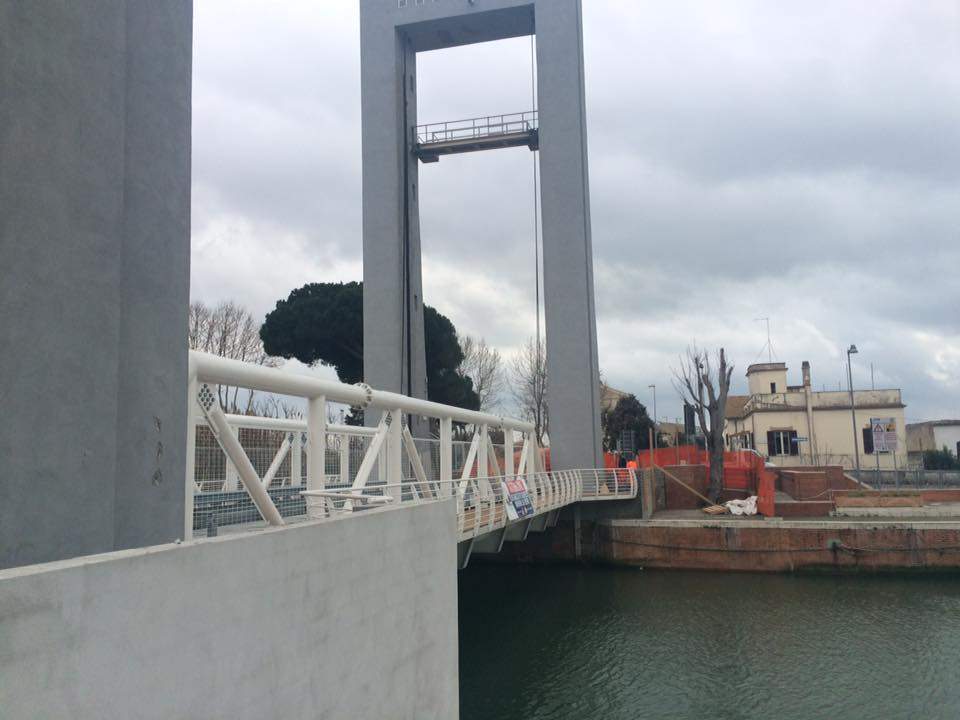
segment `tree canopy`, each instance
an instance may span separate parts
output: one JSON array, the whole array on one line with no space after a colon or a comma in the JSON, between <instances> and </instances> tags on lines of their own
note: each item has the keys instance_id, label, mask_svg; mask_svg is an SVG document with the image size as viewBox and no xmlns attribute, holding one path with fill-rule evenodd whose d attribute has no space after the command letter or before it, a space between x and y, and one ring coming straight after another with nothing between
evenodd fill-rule
<instances>
[{"instance_id":1,"label":"tree canopy","mask_svg":"<svg viewBox=\"0 0 960 720\"><path fill-rule=\"evenodd\" d=\"M649 445L649 431L655 427L645 408L634 395L630 394L621 398L613 409L604 411L601 418L604 435L604 445L607 450L616 450L622 431L634 431L638 449L647 449Z\"/></svg>"},{"instance_id":2,"label":"tree canopy","mask_svg":"<svg viewBox=\"0 0 960 720\"><path fill-rule=\"evenodd\" d=\"M927 450L923 452L923 465L924 469L933 470L956 470L960 469L960 461L946 446L939 450Z\"/></svg>"},{"instance_id":3,"label":"tree canopy","mask_svg":"<svg viewBox=\"0 0 960 720\"><path fill-rule=\"evenodd\" d=\"M296 359L308 365L319 363L333 367L341 381L350 384L363 381L363 311L362 282L344 283L311 283L292 291L287 299L278 301L274 310L267 315L260 332L265 350L270 355ZM438 402L471 409L479 408L479 399L469 378L456 372L464 358L453 322L431 307L424 305L424 319L428 399Z\"/></svg>"}]
</instances>

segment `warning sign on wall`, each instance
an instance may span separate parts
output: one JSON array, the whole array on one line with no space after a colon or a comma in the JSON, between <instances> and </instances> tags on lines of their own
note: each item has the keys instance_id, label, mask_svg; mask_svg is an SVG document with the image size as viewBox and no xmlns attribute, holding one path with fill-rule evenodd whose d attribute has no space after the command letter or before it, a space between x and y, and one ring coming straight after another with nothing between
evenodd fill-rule
<instances>
[{"instance_id":1,"label":"warning sign on wall","mask_svg":"<svg viewBox=\"0 0 960 720\"><path fill-rule=\"evenodd\" d=\"M881 453L889 452L894 454L897 449L897 436L896 423L894 418L871 418L871 424L873 439L874 452Z\"/></svg>"}]
</instances>

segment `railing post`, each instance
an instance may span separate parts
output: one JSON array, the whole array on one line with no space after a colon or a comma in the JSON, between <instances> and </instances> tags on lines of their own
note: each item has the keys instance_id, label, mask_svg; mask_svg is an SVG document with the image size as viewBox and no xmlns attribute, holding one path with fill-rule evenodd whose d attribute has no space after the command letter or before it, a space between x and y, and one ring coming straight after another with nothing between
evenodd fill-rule
<instances>
[{"instance_id":1,"label":"railing post","mask_svg":"<svg viewBox=\"0 0 960 720\"><path fill-rule=\"evenodd\" d=\"M402 468L402 427L403 417L401 409L392 410L388 434L387 451L388 455L387 464L387 484L402 484L404 480ZM398 503L403 501L403 489L401 485L396 492L396 499Z\"/></svg>"},{"instance_id":2,"label":"railing post","mask_svg":"<svg viewBox=\"0 0 960 720\"><path fill-rule=\"evenodd\" d=\"M485 478L489 476L488 449L489 441L488 424L481 424L480 428L479 445L477 455L477 478Z\"/></svg>"},{"instance_id":3,"label":"railing post","mask_svg":"<svg viewBox=\"0 0 960 720\"><path fill-rule=\"evenodd\" d=\"M302 483L302 458L303 434L299 431L292 432L290 455L290 485L294 487L299 487Z\"/></svg>"},{"instance_id":4,"label":"railing post","mask_svg":"<svg viewBox=\"0 0 960 720\"><path fill-rule=\"evenodd\" d=\"M199 385L194 375L188 383L187 396L187 428L186 449L184 520L183 540L188 540L192 538L193 524L194 496L196 491L196 466L197 402L197 396Z\"/></svg>"},{"instance_id":5,"label":"railing post","mask_svg":"<svg viewBox=\"0 0 960 720\"><path fill-rule=\"evenodd\" d=\"M327 420L326 415L326 397L318 396L308 400L307 441L307 490L324 490L326 483L326 472L325 467Z\"/></svg>"},{"instance_id":6,"label":"railing post","mask_svg":"<svg viewBox=\"0 0 960 720\"><path fill-rule=\"evenodd\" d=\"M450 482L451 491L452 495L455 491L452 481L453 479L453 466L452 423L452 419L448 417L439 419L440 440L439 444L440 482Z\"/></svg>"},{"instance_id":7,"label":"railing post","mask_svg":"<svg viewBox=\"0 0 960 720\"><path fill-rule=\"evenodd\" d=\"M350 436L346 434L340 434L339 439L340 444L339 451L339 474L340 484L345 487L350 485Z\"/></svg>"}]
</instances>

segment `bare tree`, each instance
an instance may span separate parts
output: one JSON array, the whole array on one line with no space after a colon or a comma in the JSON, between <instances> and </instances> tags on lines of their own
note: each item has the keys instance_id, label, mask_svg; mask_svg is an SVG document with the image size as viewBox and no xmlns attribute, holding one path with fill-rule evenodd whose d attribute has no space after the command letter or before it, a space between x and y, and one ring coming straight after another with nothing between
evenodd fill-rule
<instances>
[{"instance_id":1,"label":"bare tree","mask_svg":"<svg viewBox=\"0 0 960 720\"><path fill-rule=\"evenodd\" d=\"M724 436L726 405L734 365L728 365L724 349L720 348L716 358L716 373L713 369L709 354L693 345L687 349L686 355L680 358L680 368L674 370L674 386L684 399L692 405L705 438L710 458L710 481L709 496L714 503L718 501L723 487L724 463Z\"/></svg>"},{"instance_id":2,"label":"bare tree","mask_svg":"<svg viewBox=\"0 0 960 720\"><path fill-rule=\"evenodd\" d=\"M249 414L261 417L284 419L302 419L304 415L303 409L286 400L281 396L270 394L264 394L261 396L257 396L256 400L252 401ZM336 421L328 418L331 423Z\"/></svg>"},{"instance_id":3,"label":"bare tree","mask_svg":"<svg viewBox=\"0 0 960 720\"><path fill-rule=\"evenodd\" d=\"M471 378L473 389L480 399L480 411L490 411L500 406L505 385L501 356L498 350L489 346L483 338L477 339L466 335L458 336L458 338L464 358L458 369L459 375Z\"/></svg>"},{"instance_id":4,"label":"bare tree","mask_svg":"<svg viewBox=\"0 0 960 720\"><path fill-rule=\"evenodd\" d=\"M512 381L511 392L522 416L534 425L537 441L541 445L549 430L549 413L547 403L547 375L545 351L543 341L538 342L530 338L512 361Z\"/></svg>"},{"instance_id":5,"label":"bare tree","mask_svg":"<svg viewBox=\"0 0 960 720\"><path fill-rule=\"evenodd\" d=\"M190 304L188 320L188 336L190 348L228 358L261 365L273 365L275 361L266 354L259 333L260 324L246 308L232 301L225 301L212 308L199 300ZM221 386L219 400L225 412L251 414L256 403L255 393Z\"/></svg>"}]
</instances>

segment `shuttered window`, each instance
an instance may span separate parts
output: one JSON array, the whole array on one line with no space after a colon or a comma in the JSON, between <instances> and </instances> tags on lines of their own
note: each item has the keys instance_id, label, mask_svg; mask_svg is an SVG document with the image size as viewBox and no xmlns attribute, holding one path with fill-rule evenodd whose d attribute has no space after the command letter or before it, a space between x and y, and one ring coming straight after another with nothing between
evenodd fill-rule
<instances>
[{"instance_id":1,"label":"shuttered window","mask_svg":"<svg viewBox=\"0 0 960 720\"><path fill-rule=\"evenodd\" d=\"M795 456L799 455L799 450L798 433L793 430L776 430L767 432L768 456Z\"/></svg>"}]
</instances>

